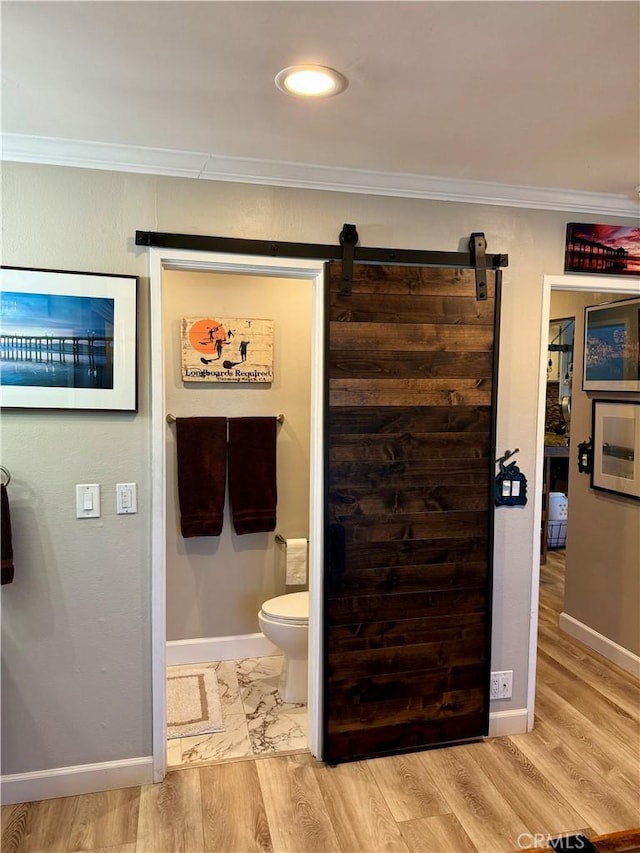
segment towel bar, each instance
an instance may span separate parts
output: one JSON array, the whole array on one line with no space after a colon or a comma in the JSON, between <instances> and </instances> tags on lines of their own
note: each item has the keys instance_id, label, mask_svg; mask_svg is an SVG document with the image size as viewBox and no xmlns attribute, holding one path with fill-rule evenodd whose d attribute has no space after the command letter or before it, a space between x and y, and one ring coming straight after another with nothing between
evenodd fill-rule
<instances>
[{"instance_id":1,"label":"towel bar","mask_svg":"<svg viewBox=\"0 0 640 853\"><path fill-rule=\"evenodd\" d=\"M175 423L177 419L176 416L169 412L166 416L166 422L169 424ZM284 422L285 418L284 414L278 414L276 418L277 422L281 424Z\"/></svg>"}]
</instances>

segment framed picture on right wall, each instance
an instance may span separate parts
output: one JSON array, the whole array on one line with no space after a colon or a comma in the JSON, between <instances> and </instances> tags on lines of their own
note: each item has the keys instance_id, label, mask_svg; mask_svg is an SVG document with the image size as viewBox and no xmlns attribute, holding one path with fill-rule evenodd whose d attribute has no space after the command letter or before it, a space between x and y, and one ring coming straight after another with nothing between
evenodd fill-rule
<instances>
[{"instance_id":1,"label":"framed picture on right wall","mask_svg":"<svg viewBox=\"0 0 640 853\"><path fill-rule=\"evenodd\" d=\"M640 500L640 401L627 401L592 400L592 424L594 457L591 481L592 488Z\"/></svg>"},{"instance_id":2,"label":"framed picture on right wall","mask_svg":"<svg viewBox=\"0 0 640 853\"><path fill-rule=\"evenodd\" d=\"M640 297L585 307L583 376L582 387L584 391L609 391L640 392Z\"/></svg>"}]
</instances>

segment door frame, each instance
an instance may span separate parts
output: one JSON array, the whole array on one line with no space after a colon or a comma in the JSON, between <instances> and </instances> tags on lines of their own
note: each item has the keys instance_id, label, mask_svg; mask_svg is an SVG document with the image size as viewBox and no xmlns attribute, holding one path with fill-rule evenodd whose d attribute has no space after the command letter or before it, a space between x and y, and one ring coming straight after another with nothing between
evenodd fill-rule
<instances>
[{"instance_id":1,"label":"door frame","mask_svg":"<svg viewBox=\"0 0 640 853\"><path fill-rule=\"evenodd\" d=\"M322 660L323 628L322 624L324 453L324 261L225 254L195 250L149 248L150 352L156 355L150 359L151 497L151 657L153 781L162 782L166 773L166 749L167 737L166 702L166 430L163 318L163 270L230 272L254 276L306 279L312 282L310 481L309 540L309 657L308 738L310 751L318 759L322 754L322 668L313 664Z\"/></svg>"},{"instance_id":2,"label":"door frame","mask_svg":"<svg viewBox=\"0 0 640 853\"><path fill-rule=\"evenodd\" d=\"M542 502L546 393L546 372L548 356L548 330L550 318L551 291L589 292L618 293L631 296L638 295L640 284L638 278L603 275L591 275L572 274L568 275L545 275L543 279L541 324L540 332L539 374L535 458L535 480L533 493L536 497L534 509L533 532L533 554L529 648L527 703L527 731L533 730L534 726L539 610L540 560L541 545L540 534L542 519Z\"/></svg>"}]
</instances>

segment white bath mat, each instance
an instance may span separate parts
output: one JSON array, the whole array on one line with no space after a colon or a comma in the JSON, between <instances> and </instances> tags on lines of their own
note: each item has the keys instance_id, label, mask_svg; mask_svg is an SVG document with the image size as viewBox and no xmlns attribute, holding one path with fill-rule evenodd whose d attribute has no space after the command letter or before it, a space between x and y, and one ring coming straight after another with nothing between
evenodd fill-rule
<instances>
[{"instance_id":1,"label":"white bath mat","mask_svg":"<svg viewBox=\"0 0 640 853\"><path fill-rule=\"evenodd\" d=\"M174 738L224 731L221 705L215 668L211 667L173 667L168 671L167 684L167 738Z\"/></svg>"}]
</instances>

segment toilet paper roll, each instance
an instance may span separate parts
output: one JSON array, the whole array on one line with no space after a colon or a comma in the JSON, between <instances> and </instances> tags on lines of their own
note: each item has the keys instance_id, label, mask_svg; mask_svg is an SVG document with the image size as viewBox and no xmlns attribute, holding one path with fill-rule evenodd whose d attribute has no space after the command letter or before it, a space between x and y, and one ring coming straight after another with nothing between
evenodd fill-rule
<instances>
[{"instance_id":1,"label":"toilet paper roll","mask_svg":"<svg viewBox=\"0 0 640 853\"><path fill-rule=\"evenodd\" d=\"M286 544L286 584L291 585L302 585L307 583L307 547L308 543L306 538L289 538L285 540Z\"/></svg>"}]
</instances>

